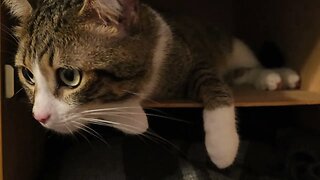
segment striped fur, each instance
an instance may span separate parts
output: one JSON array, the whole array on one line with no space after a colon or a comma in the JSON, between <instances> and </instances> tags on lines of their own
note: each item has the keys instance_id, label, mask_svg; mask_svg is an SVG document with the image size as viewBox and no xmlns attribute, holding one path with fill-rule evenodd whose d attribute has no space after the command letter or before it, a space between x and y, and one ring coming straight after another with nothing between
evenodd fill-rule
<instances>
[{"instance_id":1,"label":"striped fur","mask_svg":"<svg viewBox=\"0 0 320 180\"><path fill-rule=\"evenodd\" d=\"M24 20L30 16L31 16L32 12L32 8L30 4L29 4L27 0L6 0L2 1L10 8L11 13L17 17L21 20L23 21Z\"/></svg>"},{"instance_id":2,"label":"striped fur","mask_svg":"<svg viewBox=\"0 0 320 180\"><path fill-rule=\"evenodd\" d=\"M20 79L31 101L34 105L33 111L35 117L48 117L44 122L43 118L37 119L46 127L62 133L71 133L79 129L90 131L85 124L90 123L115 127L127 133L136 134L145 132L148 127L148 122L140 103L144 98L161 99L183 99L188 98L204 102L204 123L206 134L206 146L212 161L222 168L229 166L235 158L239 141L237 134L232 92L222 78L230 65L229 61L233 60L234 41L233 37L210 26L201 25L195 20L184 18L173 20L166 20L152 9L143 4L139 5L137 0L44 0L37 9L32 10L32 15L21 22L21 27L17 29L17 36L20 41L16 58L16 65L18 69ZM82 80L75 86L69 86L63 83L59 73L70 69L79 72L78 77ZM34 76L34 84L28 81L28 72L33 73L30 77Z\"/></svg>"}]
</instances>

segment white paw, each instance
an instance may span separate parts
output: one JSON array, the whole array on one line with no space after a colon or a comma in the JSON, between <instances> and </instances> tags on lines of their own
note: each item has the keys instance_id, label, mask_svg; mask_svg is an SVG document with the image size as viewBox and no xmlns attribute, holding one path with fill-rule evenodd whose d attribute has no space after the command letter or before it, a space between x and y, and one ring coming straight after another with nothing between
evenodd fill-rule
<instances>
[{"instance_id":1,"label":"white paw","mask_svg":"<svg viewBox=\"0 0 320 180\"><path fill-rule=\"evenodd\" d=\"M205 138L205 143L208 154L212 162L215 163L218 168L225 168L231 165L234 161L237 154L239 143L239 138L237 133L235 117L235 111L233 106L228 107L218 108L214 110L204 110L203 115L204 120Z\"/></svg>"},{"instance_id":2,"label":"white paw","mask_svg":"<svg viewBox=\"0 0 320 180\"><path fill-rule=\"evenodd\" d=\"M273 91L279 89L281 86L282 80L280 74L277 73L277 72L270 70L262 70L257 77L257 78L255 81L255 86L257 89Z\"/></svg>"},{"instance_id":3,"label":"white paw","mask_svg":"<svg viewBox=\"0 0 320 180\"><path fill-rule=\"evenodd\" d=\"M291 89L297 89L299 87L300 83L300 76L294 71L290 69L286 68L282 68L280 69L276 69L277 73L279 73L282 79L284 84L284 88Z\"/></svg>"},{"instance_id":4,"label":"white paw","mask_svg":"<svg viewBox=\"0 0 320 180\"><path fill-rule=\"evenodd\" d=\"M291 89L295 89L299 87L300 77L296 74L291 74L286 78L285 82L287 87Z\"/></svg>"}]
</instances>

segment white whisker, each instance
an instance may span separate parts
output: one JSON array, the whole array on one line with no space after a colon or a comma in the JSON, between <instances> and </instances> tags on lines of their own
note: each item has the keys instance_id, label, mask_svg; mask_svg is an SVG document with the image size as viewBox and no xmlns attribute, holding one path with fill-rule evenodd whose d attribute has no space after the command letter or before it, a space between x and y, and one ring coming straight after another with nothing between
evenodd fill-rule
<instances>
[{"instance_id":1,"label":"white whisker","mask_svg":"<svg viewBox=\"0 0 320 180\"><path fill-rule=\"evenodd\" d=\"M126 90L123 90L124 92L129 93L138 97L143 98L141 99L154 103L159 104L161 103L150 98L147 98L147 95L142 93L138 93Z\"/></svg>"},{"instance_id":2,"label":"white whisker","mask_svg":"<svg viewBox=\"0 0 320 180\"><path fill-rule=\"evenodd\" d=\"M155 133L153 133L149 131L145 132L150 136L151 139L152 137L157 139L160 143L166 144L173 147L174 149L183 154L184 154L180 149L180 148L168 140Z\"/></svg>"},{"instance_id":3,"label":"white whisker","mask_svg":"<svg viewBox=\"0 0 320 180\"><path fill-rule=\"evenodd\" d=\"M107 145L109 145L103 138L101 135L94 130L88 126L84 124L74 121L71 121L71 122L76 124L80 127L82 127L82 130L93 136L97 138L101 141Z\"/></svg>"},{"instance_id":4,"label":"white whisker","mask_svg":"<svg viewBox=\"0 0 320 180\"><path fill-rule=\"evenodd\" d=\"M15 37L13 31L9 28L3 24L1 24L1 30L10 36L14 41L14 43L19 44L19 40Z\"/></svg>"},{"instance_id":5,"label":"white whisker","mask_svg":"<svg viewBox=\"0 0 320 180\"><path fill-rule=\"evenodd\" d=\"M90 145L91 147L92 145L88 138L79 131L76 131L76 133L77 133L85 139ZM75 124L73 124L73 126L79 129L83 130L83 127L79 126Z\"/></svg>"},{"instance_id":6,"label":"white whisker","mask_svg":"<svg viewBox=\"0 0 320 180\"><path fill-rule=\"evenodd\" d=\"M136 119L134 119L128 116L125 115L127 114L120 115L122 114L109 114L109 116L118 117L122 118L123 119L128 120L132 122L132 121L136 123L136 124L143 125L144 125L143 123ZM127 124L116 122L122 127L121 125L129 125ZM141 130L137 128L136 128L135 130ZM113 121L106 121L109 122L115 122ZM129 126L134 127L136 126L132 126L131 125Z\"/></svg>"},{"instance_id":7,"label":"white whisker","mask_svg":"<svg viewBox=\"0 0 320 180\"><path fill-rule=\"evenodd\" d=\"M65 122L65 126L68 131L72 136L73 137L78 141L78 139L76 137L74 133L66 123Z\"/></svg>"},{"instance_id":8,"label":"white whisker","mask_svg":"<svg viewBox=\"0 0 320 180\"><path fill-rule=\"evenodd\" d=\"M124 129L129 130L127 129L132 130L140 131L142 130L134 126L127 124L116 122L100 119L92 118L82 118L82 119L87 121L93 124L99 125L103 125L103 126L107 125L109 127L116 127L114 128L120 127ZM120 117L122 116L117 116ZM115 114L114 116L116 116ZM132 129L129 129L130 128Z\"/></svg>"},{"instance_id":9,"label":"white whisker","mask_svg":"<svg viewBox=\"0 0 320 180\"><path fill-rule=\"evenodd\" d=\"M77 113L70 113L69 111L69 113L61 117L64 119L61 123L65 123L71 121L72 121L76 118L80 118L81 116L81 114Z\"/></svg>"},{"instance_id":10,"label":"white whisker","mask_svg":"<svg viewBox=\"0 0 320 180\"><path fill-rule=\"evenodd\" d=\"M138 106L134 106L130 107L117 107L109 108L95 109L82 111L81 113L85 113L83 114L88 113L94 112L107 111L121 110L130 109L137 109L141 107Z\"/></svg>"},{"instance_id":11,"label":"white whisker","mask_svg":"<svg viewBox=\"0 0 320 180\"><path fill-rule=\"evenodd\" d=\"M65 122L65 126L69 133L74 136L74 134Z\"/></svg>"},{"instance_id":12,"label":"white whisker","mask_svg":"<svg viewBox=\"0 0 320 180\"><path fill-rule=\"evenodd\" d=\"M104 112L100 111L102 112L83 113L85 114L92 115L116 115L114 114L119 115L143 115L144 113L129 112L125 112L119 111L121 112L115 112L117 111L112 112L106 111L108 112ZM147 116L163 118L164 119L171 120L179 122L187 123L191 123L190 122L180 119L166 116L154 114L148 113L146 113Z\"/></svg>"},{"instance_id":13,"label":"white whisker","mask_svg":"<svg viewBox=\"0 0 320 180\"><path fill-rule=\"evenodd\" d=\"M24 89L22 88L21 88L13 95L15 96Z\"/></svg>"},{"instance_id":14,"label":"white whisker","mask_svg":"<svg viewBox=\"0 0 320 180\"><path fill-rule=\"evenodd\" d=\"M82 118L80 119L88 121L95 120L98 122L102 122L107 123L110 125L119 125L121 124L116 122L104 120L103 119L91 118Z\"/></svg>"},{"instance_id":15,"label":"white whisker","mask_svg":"<svg viewBox=\"0 0 320 180\"><path fill-rule=\"evenodd\" d=\"M105 126L106 125L109 127L121 126L122 129L130 131L134 131L136 130L140 131L140 129L134 126L126 124L110 121L101 119L91 118L80 118L87 121L93 124ZM164 138L160 136L155 133L149 131L145 131L147 132L138 135L147 138L155 142L169 145L181 153L182 153L180 149L175 145L169 141Z\"/></svg>"}]
</instances>

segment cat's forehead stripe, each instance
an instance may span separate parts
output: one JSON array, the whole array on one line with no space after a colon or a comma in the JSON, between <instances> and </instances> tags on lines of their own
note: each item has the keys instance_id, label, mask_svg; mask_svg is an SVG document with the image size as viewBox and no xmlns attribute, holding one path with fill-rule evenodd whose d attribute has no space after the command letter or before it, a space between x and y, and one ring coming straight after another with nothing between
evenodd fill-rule
<instances>
[{"instance_id":1,"label":"cat's forehead stripe","mask_svg":"<svg viewBox=\"0 0 320 180\"><path fill-rule=\"evenodd\" d=\"M39 47L39 56L40 58L46 53L50 51L51 51L52 42L52 38L50 38L48 42L46 44L42 45L44 47Z\"/></svg>"},{"instance_id":2,"label":"cat's forehead stripe","mask_svg":"<svg viewBox=\"0 0 320 180\"><path fill-rule=\"evenodd\" d=\"M31 24L29 25L28 30L30 34L31 35L34 31L36 23L35 22L36 19L34 18L37 18L39 16L40 12L40 10L36 10L34 14L33 15L33 19Z\"/></svg>"},{"instance_id":3,"label":"cat's forehead stripe","mask_svg":"<svg viewBox=\"0 0 320 180\"><path fill-rule=\"evenodd\" d=\"M54 54L51 50L49 57L48 61L49 59L49 66L52 67L53 67L53 63L55 52Z\"/></svg>"},{"instance_id":4,"label":"cat's forehead stripe","mask_svg":"<svg viewBox=\"0 0 320 180\"><path fill-rule=\"evenodd\" d=\"M64 42L64 40L56 37L56 32L58 32L64 22L64 15L67 9L73 8L78 5L82 4L82 0L70 0L66 2L62 1L45 0L41 6L34 13L28 27L29 34L31 38L29 39L27 47L29 52L28 53L30 57L34 59L37 55L39 57L38 61L42 61L45 54L49 54L48 57L48 61L49 66L53 67L53 62L55 51L54 45L54 41L59 43ZM26 62L23 63L26 64Z\"/></svg>"},{"instance_id":5,"label":"cat's forehead stripe","mask_svg":"<svg viewBox=\"0 0 320 180\"><path fill-rule=\"evenodd\" d=\"M46 45L43 45L43 47L39 47L40 50L39 55L40 59L38 60L41 61L45 59L43 58L45 54L46 55L47 53L48 57L48 60L47 58L49 66L52 67L53 63L53 59L54 53L53 54L54 48L52 48L52 39L50 39Z\"/></svg>"},{"instance_id":6,"label":"cat's forehead stripe","mask_svg":"<svg viewBox=\"0 0 320 180\"><path fill-rule=\"evenodd\" d=\"M64 20L65 20L63 17L65 13L68 9L74 8L80 5L82 5L83 0L77 0L59 1L45 0L41 5L40 9L37 9L33 16L33 20L32 18L31 23L29 26L29 31L31 34L35 33L39 33L39 29L43 28L44 29L48 27L56 31L62 25ZM47 22L44 25L43 22Z\"/></svg>"},{"instance_id":7,"label":"cat's forehead stripe","mask_svg":"<svg viewBox=\"0 0 320 180\"><path fill-rule=\"evenodd\" d=\"M23 48L24 52L23 50L23 55L21 59L22 59L22 65L25 66L26 66L26 60L27 52L26 48Z\"/></svg>"}]
</instances>

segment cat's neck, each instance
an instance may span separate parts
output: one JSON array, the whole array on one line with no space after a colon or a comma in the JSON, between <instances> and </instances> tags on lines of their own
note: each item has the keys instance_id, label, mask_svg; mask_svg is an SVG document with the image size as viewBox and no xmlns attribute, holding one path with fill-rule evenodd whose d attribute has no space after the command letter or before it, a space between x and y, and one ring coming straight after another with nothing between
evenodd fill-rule
<instances>
[{"instance_id":1,"label":"cat's neck","mask_svg":"<svg viewBox=\"0 0 320 180\"><path fill-rule=\"evenodd\" d=\"M160 78L160 69L162 69L168 56L172 50L173 40L174 42L172 32L169 26L163 18L154 10L146 5L142 5L139 18L140 18L139 27L139 31L146 36L150 36L156 39L155 43L149 45L153 47L152 53L153 52L151 76L142 93L145 96L151 96L155 91L155 89L158 85Z\"/></svg>"}]
</instances>

